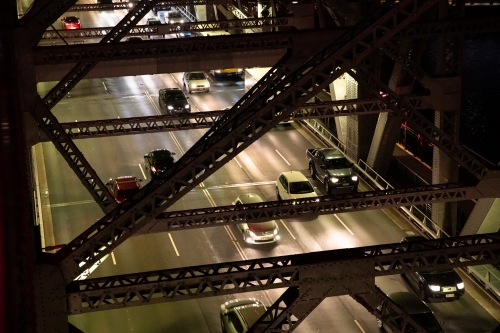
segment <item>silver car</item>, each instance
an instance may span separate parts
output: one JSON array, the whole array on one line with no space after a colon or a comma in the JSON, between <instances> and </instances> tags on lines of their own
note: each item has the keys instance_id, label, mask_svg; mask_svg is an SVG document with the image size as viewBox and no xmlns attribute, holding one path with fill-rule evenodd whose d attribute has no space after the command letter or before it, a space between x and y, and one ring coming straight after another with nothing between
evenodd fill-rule
<instances>
[{"instance_id":1,"label":"silver car","mask_svg":"<svg viewBox=\"0 0 500 333\"><path fill-rule=\"evenodd\" d=\"M250 299L238 299L226 302L221 305L220 313L222 332L225 333L242 333L247 331L267 310L264 304L260 301L251 297Z\"/></svg>"},{"instance_id":2,"label":"silver car","mask_svg":"<svg viewBox=\"0 0 500 333\"><path fill-rule=\"evenodd\" d=\"M237 225L238 229L242 232L243 238L245 242L254 244L269 243L275 242L280 239L279 230L277 223L273 220L269 221L256 223L242 223ZM251 193L247 193L239 196L233 203L233 205L249 204L254 203L260 203L264 201L259 195Z\"/></svg>"}]
</instances>

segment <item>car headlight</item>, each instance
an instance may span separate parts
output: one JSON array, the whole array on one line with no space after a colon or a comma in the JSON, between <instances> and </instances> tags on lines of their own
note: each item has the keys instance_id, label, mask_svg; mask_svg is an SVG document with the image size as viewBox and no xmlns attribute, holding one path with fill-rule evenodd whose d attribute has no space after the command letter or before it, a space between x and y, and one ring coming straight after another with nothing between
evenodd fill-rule
<instances>
[{"instance_id":1,"label":"car headlight","mask_svg":"<svg viewBox=\"0 0 500 333\"><path fill-rule=\"evenodd\" d=\"M243 69L239 68L236 70L239 72L243 72Z\"/></svg>"},{"instance_id":2,"label":"car headlight","mask_svg":"<svg viewBox=\"0 0 500 333\"><path fill-rule=\"evenodd\" d=\"M440 286L438 285L428 285L429 289L432 291L436 292L440 291Z\"/></svg>"},{"instance_id":3,"label":"car headlight","mask_svg":"<svg viewBox=\"0 0 500 333\"><path fill-rule=\"evenodd\" d=\"M134 4L130 2L129 1L128 7L130 8L134 7Z\"/></svg>"},{"instance_id":4,"label":"car headlight","mask_svg":"<svg viewBox=\"0 0 500 333\"><path fill-rule=\"evenodd\" d=\"M276 235L275 238L277 240L281 239L280 238L280 235Z\"/></svg>"},{"instance_id":5,"label":"car headlight","mask_svg":"<svg viewBox=\"0 0 500 333\"><path fill-rule=\"evenodd\" d=\"M357 181L358 179L358 177L356 176L352 176L351 179L353 181Z\"/></svg>"},{"instance_id":6,"label":"car headlight","mask_svg":"<svg viewBox=\"0 0 500 333\"><path fill-rule=\"evenodd\" d=\"M277 235L279 231L278 231L277 227L275 230L274 228L274 235Z\"/></svg>"},{"instance_id":7,"label":"car headlight","mask_svg":"<svg viewBox=\"0 0 500 333\"><path fill-rule=\"evenodd\" d=\"M190 107L189 103L188 105L187 103L185 106L185 109L189 109Z\"/></svg>"},{"instance_id":8,"label":"car headlight","mask_svg":"<svg viewBox=\"0 0 500 333\"><path fill-rule=\"evenodd\" d=\"M179 24L180 23L184 23L184 20L180 20Z\"/></svg>"},{"instance_id":9,"label":"car headlight","mask_svg":"<svg viewBox=\"0 0 500 333\"><path fill-rule=\"evenodd\" d=\"M336 183L340 180L337 178L333 177L329 179L331 180L330 181L333 183Z\"/></svg>"},{"instance_id":10,"label":"car headlight","mask_svg":"<svg viewBox=\"0 0 500 333\"><path fill-rule=\"evenodd\" d=\"M169 110L173 110L173 106L169 106L171 105L167 106L167 107Z\"/></svg>"},{"instance_id":11,"label":"car headlight","mask_svg":"<svg viewBox=\"0 0 500 333\"><path fill-rule=\"evenodd\" d=\"M248 233L252 238L256 236L256 234L254 232L250 231Z\"/></svg>"},{"instance_id":12,"label":"car headlight","mask_svg":"<svg viewBox=\"0 0 500 333\"><path fill-rule=\"evenodd\" d=\"M458 283L457 286L458 289L464 289L464 283L462 282L460 283Z\"/></svg>"},{"instance_id":13,"label":"car headlight","mask_svg":"<svg viewBox=\"0 0 500 333\"><path fill-rule=\"evenodd\" d=\"M221 72L220 68L219 70L215 70L216 73L221 73Z\"/></svg>"},{"instance_id":14,"label":"car headlight","mask_svg":"<svg viewBox=\"0 0 500 333\"><path fill-rule=\"evenodd\" d=\"M196 88L196 84L192 83L191 86L191 88Z\"/></svg>"},{"instance_id":15,"label":"car headlight","mask_svg":"<svg viewBox=\"0 0 500 333\"><path fill-rule=\"evenodd\" d=\"M155 174L157 170L156 169L153 165L151 168L152 173L153 171Z\"/></svg>"},{"instance_id":16,"label":"car headlight","mask_svg":"<svg viewBox=\"0 0 500 333\"><path fill-rule=\"evenodd\" d=\"M211 87L210 86L210 84L208 82L203 85L207 88Z\"/></svg>"}]
</instances>

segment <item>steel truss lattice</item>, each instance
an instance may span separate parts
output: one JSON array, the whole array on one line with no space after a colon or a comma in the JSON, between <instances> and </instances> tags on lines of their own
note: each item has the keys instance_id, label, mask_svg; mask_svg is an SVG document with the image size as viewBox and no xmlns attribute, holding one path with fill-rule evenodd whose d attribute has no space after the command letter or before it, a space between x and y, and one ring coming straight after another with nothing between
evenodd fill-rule
<instances>
[{"instance_id":1,"label":"steel truss lattice","mask_svg":"<svg viewBox=\"0 0 500 333\"><path fill-rule=\"evenodd\" d=\"M64 278L68 282L88 268L171 205L200 182L207 178L238 153L244 149L281 121L287 119L293 111L303 105L331 82L351 68L356 66L376 49L381 47L396 33L408 25L433 5L435 1L415 1L405 0L390 8L381 7L317 55L293 72L276 70L282 65L276 66L236 105L219 121L184 155L180 158L173 168L148 184L131 200L126 202L98 222L103 228L89 238L87 233L82 234L56 254L56 259L60 260Z\"/></svg>"},{"instance_id":2,"label":"steel truss lattice","mask_svg":"<svg viewBox=\"0 0 500 333\"><path fill-rule=\"evenodd\" d=\"M78 139L98 137L160 132L180 130L209 128L224 115L228 111L222 110L201 112L178 115L165 115L111 119L107 119L77 122L63 123L61 125L69 136L73 139ZM392 110L388 110L384 103L375 97L371 99L361 99L334 101L315 103L309 103L300 109L293 112L290 118L295 120L334 117L341 116L354 115L377 114L383 112L392 112ZM424 108L425 102L425 96L403 96L415 109Z\"/></svg>"},{"instance_id":3,"label":"steel truss lattice","mask_svg":"<svg viewBox=\"0 0 500 333\"><path fill-rule=\"evenodd\" d=\"M398 243L284 256L204 265L89 279L71 282L66 288L70 314L74 314L150 304L280 288L299 287L303 296L306 292L309 298L318 298L359 293L348 290L359 284L371 287L375 277L408 273L418 271L428 271L500 262L500 233L496 233L407 243ZM332 289L314 290L314 283L330 284Z\"/></svg>"}]
</instances>

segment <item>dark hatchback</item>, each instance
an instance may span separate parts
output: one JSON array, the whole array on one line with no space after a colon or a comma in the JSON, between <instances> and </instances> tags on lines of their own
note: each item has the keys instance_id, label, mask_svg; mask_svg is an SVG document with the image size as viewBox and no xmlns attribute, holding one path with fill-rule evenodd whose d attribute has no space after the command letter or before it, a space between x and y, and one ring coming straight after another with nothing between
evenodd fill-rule
<instances>
[{"instance_id":1,"label":"dark hatchback","mask_svg":"<svg viewBox=\"0 0 500 333\"><path fill-rule=\"evenodd\" d=\"M456 271L451 268L447 269L425 272L418 272L408 273L403 275L418 294L422 300L426 301L430 298L443 298L451 300L458 300L465 292L465 288L464 283ZM411 236L403 238L402 243L408 243L416 241L423 241L428 240L422 236Z\"/></svg>"},{"instance_id":2,"label":"dark hatchback","mask_svg":"<svg viewBox=\"0 0 500 333\"><path fill-rule=\"evenodd\" d=\"M152 179L160 174L165 171L175 163L175 161L173 157L174 153L166 149L158 149L150 152L144 156L144 160L145 168L149 173Z\"/></svg>"},{"instance_id":3,"label":"dark hatchback","mask_svg":"<svg viewBox=\"0 0 500 333\"><path fill-rule=\"evenodd\" d=\"M159 90L159 103L162 114L186 113L191 111L190 106L188 99L185 95L180 89L176 88L165 88Z\"/></svg>"}]
</instances>

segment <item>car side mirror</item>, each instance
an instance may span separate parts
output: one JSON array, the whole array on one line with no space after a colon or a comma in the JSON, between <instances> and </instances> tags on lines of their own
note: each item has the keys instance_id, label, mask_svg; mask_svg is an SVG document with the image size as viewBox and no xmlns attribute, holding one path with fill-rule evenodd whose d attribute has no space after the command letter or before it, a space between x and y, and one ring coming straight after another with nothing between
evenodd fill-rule
<instances>
[{"instance_id":1,"label":"car side mirror","mask_svg":"<svg viewBox=\"0 0 500 333\"><path fill-rule=\"evenodd\" d=\"M136 179L140 182L144 181L143 180L139 178L140 179Z\"/></svg>"}]
</instances>

